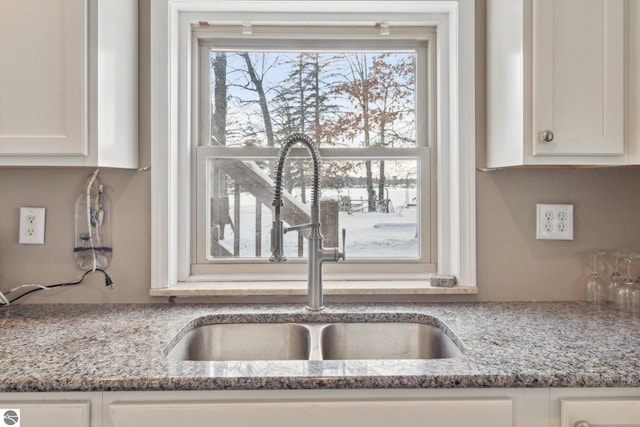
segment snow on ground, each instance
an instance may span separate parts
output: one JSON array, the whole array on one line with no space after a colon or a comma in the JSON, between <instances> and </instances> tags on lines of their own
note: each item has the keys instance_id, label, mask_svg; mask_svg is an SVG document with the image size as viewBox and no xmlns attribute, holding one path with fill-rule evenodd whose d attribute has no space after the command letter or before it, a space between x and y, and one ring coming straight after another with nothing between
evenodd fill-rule
<instances>
[{"instance_id":1,"label":"snow on ground","mask_svg":"<svg viewBox=\"0 0 640 427\"><path fill-rule=\"evenodd\" d=\"M346 250L350 258L371 257L417 258L416 211L416 207L404 209L401 214L395 213L368 212L348 214L342 211L339 215L340 228L347 228L347 246Z\"/></svg>"},{"instance_id":2,"label":"snow on ground","mask_svg":"<svg viewBox=\"0 0 640 427\"><path fill-rule=\"evenodd\" d=\"M370 258L375 257L414 258L418 257L418 244L416 222L418 207L410 205L415 203L416 188L389 188L386 195L391 201L393 209L392 213L370 212L339 212L339 229L347 228L346 249L349 258ZM255 257L256 230L255 225L255 200L247 193L242 193L241 200L240 252L242 257ZM337 199L347 196L354 200L366 200L366 188L352 188L340 190L323 190L321 194L323 199ZM270 255L271 210L263 206L262 211L262 231L261 236L262 256L266 257ZM285 252L291 258L297 255L297 233L287 233L285 237ZM228 226L225 238L221 243L229 251L233 252L233 233ZM229 205L233 208L233 199ZM306 241L304 247L306 255Z\"/></svg>"}]
</instances>

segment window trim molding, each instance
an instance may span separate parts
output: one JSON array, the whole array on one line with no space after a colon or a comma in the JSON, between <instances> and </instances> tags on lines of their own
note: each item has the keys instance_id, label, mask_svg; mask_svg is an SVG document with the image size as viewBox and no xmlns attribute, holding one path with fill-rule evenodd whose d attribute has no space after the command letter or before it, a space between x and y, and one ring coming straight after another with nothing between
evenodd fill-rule
<instances>
[{"instance_id":1,"label":"window trim molding","mask_svg":"<svg viewBox=\"0 0 640 427\"><path fill-rule=\"evenodd\" d=\"M200 135L192 135L192 146L197 144L195 181L197 206L191 229L191 241L195 243L190 261L190 280L219 284L226 280L252 280L271 283L277 276L283 280L300 280L306 277L306 259L296 260L290 258L288 263L269 263L266 258L256 259L250 257L239 259L222 258L207 260L209 212L207 200L208 184L203 182L207 167L207 158L246 160L277 158L279 148L257 147L220 147L210 145L210 86L199 83L210 81L209 56L213 46L223 50L238 49L286 49L302 50L315 48L329 52L357 49L373 51L395 49L403 52L415 50L418 67L417 86L426 90L417 92L415 115L424 119L416 125L416 145L411 147L360 147L342 148L319 146L320 156L323 162L368 158L374 160L412 160L421 172L421 182L418 187L423 217L419 218L420 228L420 250L416 257L392 259L368 257L356 259L347 251L347 262L325 264L323 270L324 280L368 280L384 277L394 280L421 280L424 284L436 270L436 175L435 161L436 131L436 69L436 29L430 25L394 26L389 36L381 36L379 29L372 25L344 25L340 24L311 27L315 31L307 31L307 27L284 25L253 25L251 35L241 34L242 28L238 25L201 25L193 29L192 43L196 45L200 69L197 84L190 88L192 111L198 109L197 126L191 125ZM295 158L297 153L308 159L308 151L302 148L294 148L288 158ZM296 42L278 43L291 36ZM326 34L332 35L327 39L319 39ZM347 228L353 239L354 233ZM377 270L377 275L368 274Z\"/></svg>"},{"instance_id":2,"label":"window trim molding","mask_svg":"<svg viewBox=\"0 0 640 427\"><path fill-rule=\"evenodd\" d=\"M252 12L277 14L279 20L289 20L297 13L316 13L338 9L343 13L352 13L356 20L371 19L375 21L380 15L415 19L420 14L429 16L429 24L438 26L438 123L448 123L440 127L437 137L437 251L438 273L456 274L460 286L476 287L475 142L475 98L474 3L466 1L399 1L393 2L367 1L299 1L291 2L263 1L231 1L205 2L194 0L158 0L151 3L151 138L152 142L151 197L151 291L166 290L189 281L191 245L188 238L180 238L190 233L191 184L195 167L190 151L190 144L178 144L179 132L191 115L183 111L180 116L175 104L190 105L184 90L180 90L178 58L186 59L193 54L190 47L181 49L181 45L191 46L189 39L192 35L180 33L181 23L191 11L204 11L210 13L238 13L239 24L250 19ZM448 139L447 151L442 149L442 141ZM397 12L410 9L411 14ZM183 76L186 81L193 77Z\"/></svg>"}]
</instances>

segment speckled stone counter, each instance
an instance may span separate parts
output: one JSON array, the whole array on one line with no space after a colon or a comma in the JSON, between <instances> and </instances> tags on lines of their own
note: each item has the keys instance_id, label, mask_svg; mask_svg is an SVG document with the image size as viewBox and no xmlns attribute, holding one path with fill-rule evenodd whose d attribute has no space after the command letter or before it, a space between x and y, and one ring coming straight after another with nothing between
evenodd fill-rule
<instances>
[{"instance_id":1,"label":"speckled stone counter","mask_svg":"<svg viewBox=\"0 0 640 427\"><path fill-rule=\"evenodd\" d=\"M308 313L299 305L20 305L0 308L0 391L215 390L353 388L455 388L480 387L640 387L640 320L609 307L595 307L584 303L435 303L418 305L400 304L332 305L319 314ZM325 322L362 320L367 315L379 321L431 322L443 327L465 350L460 357L431 360L392 360L216 362L176 361L165 357L166 348L183 332L200 324L266 321Z\"/></svg>"}]
</instances>

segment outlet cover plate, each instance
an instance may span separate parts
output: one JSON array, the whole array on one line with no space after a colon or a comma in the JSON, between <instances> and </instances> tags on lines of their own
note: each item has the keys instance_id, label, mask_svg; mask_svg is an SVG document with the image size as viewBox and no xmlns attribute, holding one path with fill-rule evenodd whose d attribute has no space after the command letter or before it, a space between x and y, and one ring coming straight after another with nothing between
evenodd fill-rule
<instances>
[{"instance_id":1,"label":"outlet cover plate","mask_svg":"<svg viewBox=\"0 0 640 427\"><path fill-rule=\"evenodd\" d=\"M536 204L536 238L539 240L573 240L573 204Z\"/></svg>"},{"instance_id":2,"label":"outlet cover plate","mask_svg":"<svg viewBox=\"0 0 640 427\"><path fill-rule=\"evenodd\" d=\"M19 242L21 244L44 244L45 228L45 208L31 207L20 207Z\"/></svg>"}]
</instances>

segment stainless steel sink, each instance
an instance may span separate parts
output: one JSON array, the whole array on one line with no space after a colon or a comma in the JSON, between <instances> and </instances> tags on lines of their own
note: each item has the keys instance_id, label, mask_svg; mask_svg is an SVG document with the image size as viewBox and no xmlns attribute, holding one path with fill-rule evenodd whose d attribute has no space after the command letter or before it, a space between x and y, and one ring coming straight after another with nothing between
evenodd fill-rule
<instances>
[{"instance_id":1,"label":"stainless steel sink","mask_svg":"<svg viewBox=\"0 0 640 427\"><path fill-rule=\"evenodd\" d=\"M448 336L439 327L417 323L337 323L329 325L323 330L321 347L323 359L330 360L356 359L360 360L367 359L435 359L456 357L461 354L460 350Z\"/></svg>"},{"instance_id":2,"label":"stainless steel sink","mask_svg":"<svg viewBox=\"0 0 640 427\"><path fill-rule=\"evenodd\" d=\"M245 324L217 324L201 326L187 332L176 344L168 354L168 358L183 360L205 360L212 361L235 360L239 361L258 360L305 360L309 358L310 339L308 329L302 325L291 323L247 323Z\"/></svg>"},{"instance_id":3,"label":"stainless steel sink","mask_svg":"<svg viewBox=\"0 0 640 427\"><path fill-rule=\"evenodd\" d=\"M186 332L166 353L169 358L177 360L230 361L275 360L380 360L403 359L435 359L456 357L462 354L461 350L441 328L423 323L403 322L333 322L331 323L249 323L215 324L200 326Z\"/></svg>"}]
</instances>

